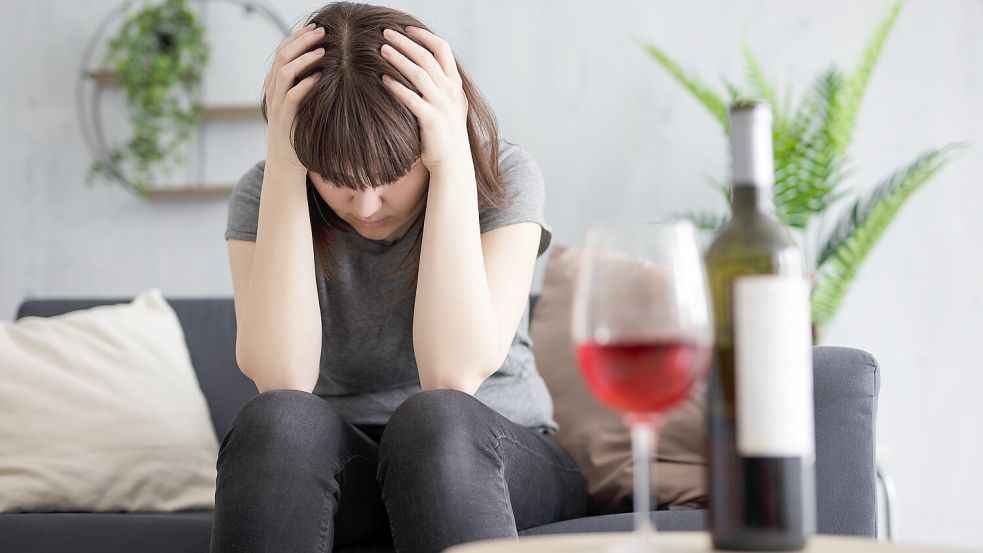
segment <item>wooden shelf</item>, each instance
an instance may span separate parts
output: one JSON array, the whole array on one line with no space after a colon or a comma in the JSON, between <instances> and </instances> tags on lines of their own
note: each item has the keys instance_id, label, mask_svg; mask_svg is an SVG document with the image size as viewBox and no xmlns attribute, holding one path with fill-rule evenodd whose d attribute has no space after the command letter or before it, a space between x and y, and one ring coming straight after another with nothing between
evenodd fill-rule
<instances>
[{"instance_id":1,"label":"wooden shelf","mask_svg":"<svg viewBox=\"0 0 983 553\"><path fill-rule=\"evenodd\" d=\"M225 120L248 119L259 119L263 117L258 104L215 104L202 107L201 117L205 120ZM86 72L86 76L101 85L106 86L116 86L116 73L110 70L91 70Z\"/></svg>"},{"instance_id":2,"label":"wooden shelf","mask_svg":"<svg viewBox=\"0 0 983 553\"><path fill-rule=\"evenodd\" d=\"M115 86L117 83L118 77L116 72L111 69L91 69L85 71L85 76L90 79L91 79L102 85L111 86Z\"/></svg>"},{"instance_id":3,"label":"wooden shelf","mask_svg":"<svg viewBox=\"0 0 983 553\"><path fill-rule=\"evenodd\" d=\"M262 118L262 113L258 105L248 104L237 105L229 104L227 105L217 105L203 106L202 111L202 118L210 120L223 119L239 119Z\"/></svg>"},{"instance_id":4,"label":"wooden shelf","mask_svg":"<svg viewBox=\"0 0 983 553\"><path fill-rule=\"evenodd\" d=\"M209 184L197 183L191 183L183 185L170 185L165 187L155 188L146 191L134 190L139 196L150 201L176 201L215 198L227 198L232 192L234 185L225 183ZM247 104L215 104L202 106L201 120L238 120L261 119L262 115L258 102ZM84 77L94 81L97 85L110 87L118 86L118 79L115 71L107 69L94 69L85 71Z\"/></svg>"},{"instance_id":5,"label":"wooden shelf","mask_svg":"<svg viewBox=\"0 0 983 553\"><path fill-rule=\"evenodd\" d=\"M86 77L93 80L102 85L106 85L108 86L115 85L117 80L116 73L110 70L88 70L86 73Z\"/></svg>"},{"instance_id":6,"label":"wooden shelf","mask_svg":"<svg viewBox=\"0 0 983 553\"><path fill-rule=\"evenodd\" d=\"M212 198L220 198L230 195L235 185L230 184L219 184L209 185L193 184L195 185L178 186L162 188L152 189L147 193L147 198L153 200L167 200Z\"/></svg>"}]
</instances>

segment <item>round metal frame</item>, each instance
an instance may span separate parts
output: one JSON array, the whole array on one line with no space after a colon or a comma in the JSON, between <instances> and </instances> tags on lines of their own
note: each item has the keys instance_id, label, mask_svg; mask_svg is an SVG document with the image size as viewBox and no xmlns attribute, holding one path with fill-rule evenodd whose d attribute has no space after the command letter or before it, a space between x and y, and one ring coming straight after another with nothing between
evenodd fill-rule
<instances>
[{"instance_id":1,"label":"round metal frame","mask_svg":"<svg viewBox=\"0 0 983 553\"><path fill-rule=\"evenodd\" d=\"M102 85L92 79L88 73L95 49L103 40L107 29L118 17L139 0L127 0L112 11L101 21L83 51L79 67L75 95L76 111L84 141L93 158L101 161L109 168L112 175L119 183L134 191L140 190L108 156L108 147L102 123ZM192 0L203 4L219 2L240 5L247 14L257 13L280 30L285 38L290 32L290 26L273 8L258 0ZM86 99L86 84L89 80L96 83L90 98Z\"/></svg>"}]
</instances>

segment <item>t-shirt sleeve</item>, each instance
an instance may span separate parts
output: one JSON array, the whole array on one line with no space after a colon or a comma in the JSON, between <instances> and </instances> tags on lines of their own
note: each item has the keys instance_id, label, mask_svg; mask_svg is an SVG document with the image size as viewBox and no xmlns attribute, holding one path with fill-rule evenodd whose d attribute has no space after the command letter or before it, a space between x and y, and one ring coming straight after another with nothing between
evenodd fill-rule
<instances>
[{"instance_id":1,"label":"t-shirt sleeve","mask_svg":"<svg viewBox=\"0 0 983 553\"><path fill-rule=\"evenodd\" d=\"M541 226L540 242L537 257L545 252L551 242L552 228L544 219L545 188L543 174L538 164L533 157L518 145L501 139L499 145L499 167L506 197L501 206L485 208L479 211L480 231L483 233L496 228L520 222L535 222Z\"/></svg>"},{"instance_id":2,"label":"t-shirt sleeve","mask_svg":"<svg viewBox=\"0 0 983 553\"><path fill-rule=\"evenodd\" d=\"M265 160L257 163L248 170L239 180L233 188L228 209L228 215L225 239L234 239L252 241L256 241L261 191Z\"/></svg>"}]
</instances>

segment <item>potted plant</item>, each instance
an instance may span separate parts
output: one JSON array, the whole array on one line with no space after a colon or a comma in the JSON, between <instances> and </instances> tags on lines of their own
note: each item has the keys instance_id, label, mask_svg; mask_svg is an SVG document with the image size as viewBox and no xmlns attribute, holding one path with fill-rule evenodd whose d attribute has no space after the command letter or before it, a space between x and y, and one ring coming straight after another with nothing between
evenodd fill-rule
<instances>
[{"instance_id":1,"label":"potted plant","mask_svg":"<svg viewBox=\"0 0 983 553\"><path fill-rule=\"evenodd\" d=\"M749 87L746 91L724 79L728 100L685 71L659 47L650 43L643 44L650 55L712 113L725 133L729 132L728 105L752 97L764 99L772 106L775 178L774 205L779 220L792 229L803 233L811 223L820 222L821 235L811 269L813 273L811 304L814 340L818 342L821 329L835 314L863 262L906 201L941 169L947 165L964 145L959 143L928 149L864 192L849 195L843 187L851 165L848 152L860 103L884 44L903 7L903 1L892 4L866 45L858 66L848 74L833 66L821 73L793 109L791 93L780 99L748 47L743 48ZM727 216L700 213L693 216L701 227L716 231L726 220ZM829 209L841 200L848 200L852 204L835 214ZM718 189L729 199L729 187L717 184Z\"/></svg>"},{"instance_id":2,"label":"potted plant","mask_svg":"<svg viewBox=\"0 0 983 553\"><path fill-rule=\"evenodd\" d=\"M197 97L203 71L209 57L204 28L184 0L165 0L152 4L145 0L140 9L126 12L124 22L114 36L110 38L103 63L113 71L114 81L124 89L133 134L125 144L112 147L103 158L91 163L86 179L89 185L98 176L113 178L133 185L144 197L149 193L154 169L161 169L169 175L172 168L184 162L184 158L178 150L190 137L200 118L201 105Z\"/></svg>"}]
</instances>

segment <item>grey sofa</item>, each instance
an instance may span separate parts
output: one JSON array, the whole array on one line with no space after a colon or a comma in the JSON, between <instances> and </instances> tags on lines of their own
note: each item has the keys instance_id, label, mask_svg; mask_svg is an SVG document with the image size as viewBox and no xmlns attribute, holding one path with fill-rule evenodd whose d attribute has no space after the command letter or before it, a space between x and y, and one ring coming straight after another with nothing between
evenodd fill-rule
<instances>
[{"instance_id":1,"label":"grey sofa","mask_svg":"<svg viewBox=\"0 0 983 553\"><path fill-rule=\"evenodd\" d=\"M876 515L874 434L879 375L877 364L870 354L849 348L819 347L814 349L816 422L818 527L819 533L876 536ZM165 513L0 513L0 552L91 553L135 552L146 553L202 553L209 550L211 511ZM234 355L235 321L232 297L215 298L168 298L183 326L200 385L208 401L215 431L220 441L240 407L257 392L253 384L238 370ZM632 529L631 513L584 517L524 530L521 535L575 532L626 531ZM27 299L20 304L17 316L51 316L83 308L130 301L124 298L80 299ZM704 529L706 524L704 511L656 511L655 518L658 529L683 531ZM384 541L339 549L347 553L370 551L392 551L391 544Z\"/></svg>"}]
</instances>

